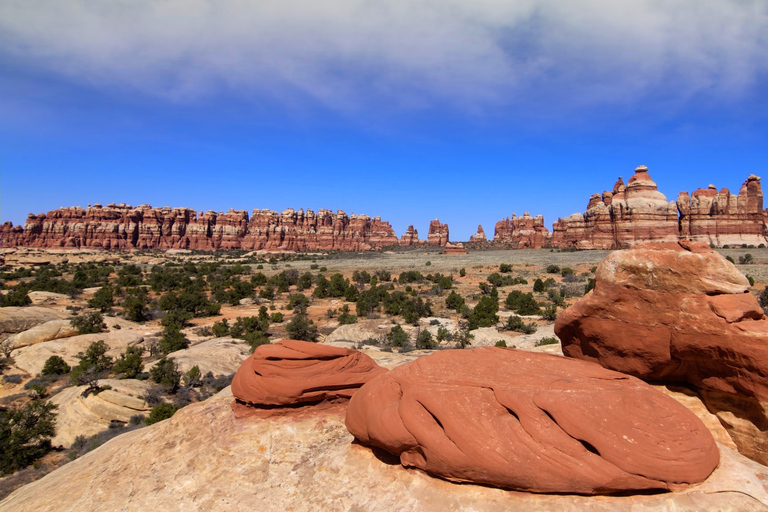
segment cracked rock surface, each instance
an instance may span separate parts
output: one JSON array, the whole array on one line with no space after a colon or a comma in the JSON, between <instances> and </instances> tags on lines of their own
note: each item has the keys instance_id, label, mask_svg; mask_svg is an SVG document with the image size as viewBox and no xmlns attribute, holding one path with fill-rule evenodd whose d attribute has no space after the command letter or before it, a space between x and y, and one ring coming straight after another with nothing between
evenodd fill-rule
<instances>
[{"instance_id":1,"label":"cracked rock surface","mask_svg":"<svg viewBox=\"0 0 768 512\"><path fill-rule=\"evenodd\" d=\"M551 355L492 347L469 350L444 350L402 365L367 383L351 398L346 417L347 428L362 443L378 447L398 456L403 466L419 468L452 481L480 483L510 489L544 492L599 494L650 489L675 489L705 480L718 465L719 455L715 441L700 419L683 406L638 379L590 363Z\"/></svg>"}]
</instances>

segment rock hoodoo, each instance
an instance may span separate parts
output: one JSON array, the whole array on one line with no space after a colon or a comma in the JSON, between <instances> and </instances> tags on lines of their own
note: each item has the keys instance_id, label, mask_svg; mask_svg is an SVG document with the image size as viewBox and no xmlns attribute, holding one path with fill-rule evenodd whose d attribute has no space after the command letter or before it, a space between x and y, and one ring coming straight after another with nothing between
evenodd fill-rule
<instances>
[{"instance_id":1,"label":"rock hoodoo","mask_svg":"<svg viewBox=\"0 0 768 512\"><path fill-rule=\"evenodd\" d=\"M322 209L317 212L288 209L279 214L275 211L255 209L250 217L245 210L230 210L224 214L211 211L197 213L189 208L153 208L147 204L134 207L123 204L111 204L105 207L99 203L84 209L80 207L65 208L38 215L30 214L23 229L6 222L0 232L3 247L23 246L48 248L159 249L181 248L189 249L298 250L334 250L351 251L376 249L388 245L398 245L398 240L390 224L377 217L371 218L365 215L348 215L340 210L336 213Z\"/></svg>"},{"instance_id":2,"label":"rock hoodoo","mask_svg":"<svg viewBox=\"0 0 768 512\"><path fill-rule=\"evenodd\" d=\"M686 192L681 192L675 203L667 200L650 177L646 166L639 166L627 184L620 178L611 190L591 196L585 213L576 213L554 222L551 243L555 247L575 247L583 249L612 249L629 248L639 243L652 242L673 242L681 239L699 241L720 246L728 244L745 244L758 245L766 243L766 226L762 192L759 177L750 175L740 189L740 195L732 195L726 188L718 192L713 185L706 189L697 189L691 196Z\"/></svg>"},{"instance_id":3,"label":"rock hoodoo","mask_svg":"<svg viewBox=\"0 0 768 512\"><path fill-rule=\"evenodd\" d=\"M408 229L406 231L402 236L399 243L402 246L408 246L417 245L424 242L418 239L418 230L415 229L413 225L409 225Z\"/></svg>"},{"instance_id":4,"label":"rock hoodoo","mask_svg":"<svg viewBox=\"0 0 768 512\"><path fill-rule=\"evenodd\" d=\"M360 441L398 455L403 466L416 467L453 481L481 483L506 488L532 491L594 494L646 489L666 489L702 481L717 467L719 456L715 442L703 423L682 405L635 378L600 368L596 365L545 354L490 347L467 350L444 350L402 365L368 382L351 398L345 423L352 434Z\"/></svg>"},{"instance_id":5,"label":"rock hoodoo","mask_svg":"<svg viewBox=\"0 0 768 512\"><path fill-rule=\"evenodd\" d=\"M232 382L232 394L240 401L255 405L290 405L320 401L333 398L349 398L367 381L385 371L368 356L358 351L297 340L284 340L275 344L267 344L257 347L253 354L240 366Z\"/></svg>"},{"instance_id":6,"label":"rock hoodoo","mask_svg":"<svg viewBox=\"0 0 768 512\"><path fill-rule=\"evenodd\" d=\"M559 315L555 327L565 355L598 363L606 367L648 380L683 383L694 387L728 430L741 452L762 463L768 462L768 416L764 411L768 410L768 321L754 296L748 292L749 282L732 264L704 243L683 241L678 243L643 244L632 249L612 253L597 267L595 289Z\"/></svg>"},{"instance_id":7,"label":"rock hoodoo","mask_svg":"<svg viewBox=\"0 0 768 512\"><path fill-rule=\"evenodd\" d=\"M483 225L478 225L477 232L473 235L470 236L470 242L483 242L487 241L487 238L482 226Z\"/></svg>"},{"instance_id":8,"label":"rock hoodoo","mask_svg":"<svg viewBox=\"0 0 768 512\"><path fill-rule=\"evenodd\" d=\"M544 225L544 219L542 215L531 217L529 212L524 212L523 216L519 217L513 214L511 218L507 218L496 223L494 234L494 242L509 244L517 248L540 248L549 244L550 233Z\"/></svg>"},{"instance_id":9,"label":"rock hoodoo","mask_svg":"<svg viewBox=\"0 0 768 512\"><path fill-rule=\"evenodd\" d=\"M441 224L437 218L430 222L428 237L428 245L445 246L449 241L449 228L447 224Z\"/></svg>"}]
</instances>

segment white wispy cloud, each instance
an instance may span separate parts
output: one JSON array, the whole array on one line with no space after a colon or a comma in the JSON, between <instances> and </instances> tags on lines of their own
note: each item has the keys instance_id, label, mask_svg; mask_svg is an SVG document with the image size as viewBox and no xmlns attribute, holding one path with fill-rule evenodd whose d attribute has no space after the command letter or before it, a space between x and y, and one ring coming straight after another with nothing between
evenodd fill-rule
<instances>
[{"instance_id":1,"label":"white wispy cloud","mask_svg":"<svg viewBox=\"0 0 768 512\"><path fill-rule=\"evenodd\" d=\"M556 100L566 107L631 103L649 96L662 95L678 102L699 95L725 100L754 92L755 86L768 75L768 4L763 0L447 0L111 0L5 0L0 3L0 57L91 87L142 94L185 103L220 93L287 103L310 100L340 110L366 109L372 106L409 109L444 103L467 111Z\"/></svg>"}]
</instances>

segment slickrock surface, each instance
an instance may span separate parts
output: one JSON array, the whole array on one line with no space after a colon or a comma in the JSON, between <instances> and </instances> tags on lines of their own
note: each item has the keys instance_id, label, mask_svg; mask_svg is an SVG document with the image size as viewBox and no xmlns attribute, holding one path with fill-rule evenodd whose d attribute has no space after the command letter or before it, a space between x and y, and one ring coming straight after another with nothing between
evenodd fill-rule
<instances>
[{"instance_id":1,"label":"slickrock surface","mask_svg":"<svg viewBox=\"0 0 768 512\"><path fill-rule=\"evenodd\" d=\"M360 386L377 375L385 371L368 356L355 350L295 340L284 340L275 344L260 345L237 371L232 383L233 394L238 400L255 405L290 405L341 397L348 398L354 394Z\"/></svg>"},{"instance_id":2,"label":"slickrock surface","mask_svg":"<svg viewBox=\"0 0 768 512\"><path fill-rule=\"evenodd\" d=\"M52 320L36 326L11 336L10 338L11 347L15 349L47 341L74 336L78 334L77 328L72 327L70 320L66 319Z\"/></svg>"},{"instance_id":3,"label":"slickrock surface","mask_svg":"<svg viewBox=\"0 0 768 512\"><path fill-rule=\"evenodd\" d=\"M52 397L49 401L57 405L56 436L51 440L54 446L70 447L78 435L91 436L107 429L113 420L128 423L131 417L138 414L147 416L152 408L142 399L148 389L155 384L151 381L141 381L133 379L100 379L98 385L112 387L97 394L89 394L86 398L81 395L88 386L69 387Z\"/></svg>"},{"instance_id":4,"label":"slickrock surface","mask_svg":"<svg viewBox=\"0 0 768 512\"><path fill-rule=\"evenodd\" d=\"M77 365L80 360L76 357L79 352L85 352L90 344L102 340L111 348L106 354L116 359L129 346L138 345L144 341L144 337L138 332L120 331L81 335L42 342L15 350L11 353L17 367L33 375L39 374L48 358L54 355L60 356L71 366Z\"/></svg>"},{"instance_id":5,"label":"slickrock surface","mask_svg":"<svg viewBox=\"0 0 768 512\"><path fill-rule=\"evenodd\" d=\"M504 488L529 491L592 494L649 489L669 489L704 481L716 467L720 457L714 440L700 419L679 403L637 379L590 364L551 355L491 347L468 350L449 350L437 352L400 366L368 382L351 398L345 423L352 434L364 444L375 446L397 455L404 466L419 468L453 481L480 483Z\"/></svg>"},{"instance_id":6,"label":"slickrock surface","mask_svg":"<svg viewBox=\"0 0 768 512\"><path fill-rule=\"evenodd\" d=\"M550 235L549 231L544 225L544 219L542 215L531 217L529 212L524 212L523 216L519 217L513 214L511 218L507 218L496 223L494 234L494 242L509 244L518 248L540 248L549 244Z\"/></svg>"},{"instance_id":7,"label":"slickrock surface","mask_svg":"<svg viewBox=\"0 0 768 512\"><path fill-rule=\"evenodd\" d=\"M763 463L768 462L768 417L764 411L768 409L768 321L754 296L748 292L749 282L731 263L703 243L682 242L642 245L633 249L611 253L598 267L594 290L558 316L555 327L565 355L594 362L647 380L685 383L697 388L710 409L716 411L742 453Z\"/></svg>"},{"instance_id":8,"label":"slickrock surface","mask_svg":"<svg viewBox=\"0 0 768 512\"><path fill-rule=\"evenodd\" d=\"M188 208L153 208L148 205L133 206L122 204L111 204L105 207L97 203L85 209L78 207L63 208L39 215L30 214L23 229L8 222L3 224L0 233L3 247L131 249L196 249L297 250L337 250L348 251L367 250L398 244L398 239L388 222L362 215L348 215L340 210L336 213L321 208L318 212L288 209L280 213L269 210L255 209L250 217L245 210L230 210L225 213L210 211L198 213Z\"/></svg>"},{"instance_id":9,"label":"slickrock surface","mask_svg":"<svg viewBox=\"0 0 768 512\"><path fill-rule=\"evenodd\" d=\"M155 510L365 511L415 511L478 510L496 512L513 510L618 512L644 510L696 511L707 510L759 511L767 509L768 499L761 482L767 469L745 459L730 449L723 447L720 467L701 485L671 493L625 496L536 495L473 485L456 485L415 470L409 470L354 442L344 425L344 404L293 408L288 411L255 411L237 418L230 407L232 397L228 388L209 400L188 406L168 420L120 436L37 481L17 490L0 504L3 512L46 510L86 512L112 510L138 511Z\"/></svg>"},{"instance_id":10,"label":"slickrock surface","mask_svg":"<svg viewBox=\"0 0 768 512\"><path fill-rule=\"evenodd\" d=\"M203 375L210 371L215 375L229 375L235 373L241 365L250 355L250 348L248 344L238 339L226 337L222 338L216 338L202 342L185 349L170 353L167 357L173 359L179 366L179 371L188 372L194 366L198 366ZM155 364L149 364L144 371L149 371Z\"/></svg>"},{"instance_id":11,"label":"slickrock surface","mask_svg":"<svg viewBox=\"0 0 768 512\"><path fill-rule=\"evenodd\" d=\"M36 326L49 321L67 318L69 314L39 306L28 306L26 307L6 307L0 308L0 340L4 340L13 334L28 330Z\"/></svg>"},{"instance_id":12,"label":"slickrock surface","mask_svg":"<svg viewBox=\"0 0 768 512\"><path fill-rule=\"evenodd\" d=\"M675 202L669 201L657 188L656 183L650 178L647 167L639 166L626 185L620 177L612 190L592 195L584 214L576 213L555 221L550 244L555 247L577 247L581 249L613 249L628 248L640 243L657 241L664 242L685 239L721 246L728 244L748 244L757 245L766 243L766 214L763 210L763 196L759 177L751 174L741 187L739 195L731 194L726 188L718 192L712 184L706 189L697 189L692 195L682 191Z\"/></svg>"},{"instance_id":13,"label":"slickrock surface","mask_svg":"<svg viewBox=\"0 0 768 512\"><path fill-rule=\"evenodd\" d=\"M441 224L437 218L430 222L427 242L429 245L444 246L449 242L449 228L447 224Z\"/></svg>"}]
</instances>

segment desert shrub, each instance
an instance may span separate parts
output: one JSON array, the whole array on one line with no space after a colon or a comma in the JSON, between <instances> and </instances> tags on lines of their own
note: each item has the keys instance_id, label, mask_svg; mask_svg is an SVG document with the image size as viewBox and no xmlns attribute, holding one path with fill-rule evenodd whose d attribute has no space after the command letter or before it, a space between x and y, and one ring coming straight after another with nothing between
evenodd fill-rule
<instances>
[{"instance_id":1,"label":"desert shrub","mask_svg":"<svg viewBox=\"0 0 768 512\"><path fill-rule=\"evenodd\" d=\"M147 290L144 288L127 288L125 294L123 301L123 316L127 319L136 322L142 322L147 320L149 298Z\"/></svg>"},{"instance_id":2,"label":"desert shrub","mask_svg":"<svg viewBox=\"0 0 768 512\"><path fill-rule=\"evenodd\" d=\"M162 336L158 344L158 346L162 354L166 355L170 353L185 349L189 347L189 342L185 335L177 327L174 326L170 327L166 327L163 331Z\"/></svg>"},{"instance_id":3,"label":"desert shrub","mask_svg":"<svg viewBox=\"0 0 768 512\"><path fill-rule=\"evenodd\" d=\"M398 347L402 348L408 346L408 334L404 331L400 325L394 325L390 331L387 335L387 344L393 347Z\"/></svg>"},{"instance_id":4,"label":"desert shrub","mask_svg":"<svg viewBox=\"0 0 768 512\"><path fill-rule=\"evenodd\" d=\"M90 344L86 351L78 353L76 357L81 361L76 368L87 370L92 369L97 373L108 370L112 367L113 361L112 357L105 355L110 348L103 339Z\"/></svg>"},{"instance_id":5,"label":"desert shrub","mask_svg":"<svg viewBox=\"0 0 768 512\"><path fill-rule=\"evenodd\" d=\"M178 409L175 405L167 403L160 403L153 408L145 422L147 425L151 425L160 421L166 420L173 416Z\"/></svg>"},{"instance_id":6,"label":"desert shrub","mask_svg":"<svg viewBox=\"0 0 768 512\"><path fill-rule=\"evenodd\" d=\"M172 359L162 357L150 371L150 378L156 383L164 387L166 391L172 394L177 391L181 380L181 373L178 369L178 364Z\"/></svg>"},{"instance_id":7,"label":"desert shrub","mask_svg":"<svg viewBox=\"0 0 768 512\"><path fill-rule=\"evenodd\" d=\"M438 342L446 341L450 341L452 338L452 334L446 327L440 326L439 328L438 326L436 338Z\"/></svg>"},{"instance_id":8,"label":"desert shrub","mask_svg":"<svg viewBox=\"0 0 768 512\"><path fill-rule=\"evenodd\" d=\"M514 289L507 297L505 304L508 309L515 311L520 315L533 315L540 314L540 309L533 296L531 293L524 293Z\"/></svg>"},{"instance_id":9,"label":"desert shrub","mask_svg":"<svg viewBox=\"0 0 768 512\"><path fill-rule=\"evenodd\" d=\"M733 263L735 263L734 259L729 255L727 255L725 259L730 262Z\"/></svg>"},{"instance_id":10,"label":"desert shrub","mask_svg":"<svg viewBox=\"0 0 768 512\"><path fill-rule=\"evenodd\" d=\"M505 340L500 340L496 342L494 346L497 347L506 348L507 346Z\"/></svg>"},{"instance_id":11,"label":"desert shrub","mask_svg":"<svg viewBox=\"0 0 768 512\"><path fill-rule=\"evenodd\" d=\"M546 267L546 272L552 274L556 274L561 272L561 270L559 266L554 264L551 264Z\"/></svg>"},{"instance_id":12,"label":"desert shrub","mask_svg":"<svg viewBox=\"0 0 768 512\"><path fill-rule=\"evenodd\" d=\"M436 343L433 338L431 334L428 330L424 329L425 330L420 331L416 341L416 347L419 349L433 349L436 347Z\"/></svg>"},{"instance_id":13,"label":"desert shrub","mask_svg":"<svg viewBox=\"0 0 768 512\"><path fill-rule=\"evenodd\" d=\"M537 325L533 322L529 323L525 323L520 316L513 315L509 317L507 322L505 326L506 329L527 334L531 334L535 333L537 329Z\"/></svg>"},{"instance_id":14,"label":"desert shrub","mask_svg":"<svg viewBox=\"0 0 768 512\"><path fill-rule=\"evenodd\" d=\"M563 277L572 276L574 275L574 271L572 268L568 267L563 267L560 271L561 276Z\"/></svg>"},{"instance_id":15,"label":"desert shrub","mask_svg":"<svg viewBox=\"0 0 768 512\"><path fill-rule=\"evenodd\" d=\"M142 372L144 367L142 360L142 355L144 351L143 347L133 346L128 346L125 351L114 364L112 369L116 374L121 374L126 378L136 378L138 374Z\"/></svg>"},{"instance_id":16,"label":"desert shrub","mask_svg":"<svg viewBox=\"0 0 768 512\"><path fill-rule=\"evenodd\" d=\"M287 307L295 312L300 313L306 312L306 310L310 303L310 300L304 295L300 293L289 295Z\"/></svg>"},{"instance_id":17,"label":"desert shrub","mask_svg":"<svg viewBox=\"0 0 768 512\"><path fill-rule=\"evenodd\" d=\"M202 378L202 373L199 368L198 365L194 365L190 370L185 373L182 377L184 385L188 387L199 387L203 385Z\"/></svg>"},{"instance_id":18,"label":"desert shrub","mask_svg":"<svg viewBox=\"0 0 768 512\"><path fill-rule=\"evenodd\" d=\"M88 307L96 309L103 313L106 312L111 311L114 304L114 289L108 283L100 288L94 295L94 297L87 302Z\"/></svg>"},{"instance_id":19,"label":"desert shrub","mask_svg":"<svg viewBox=\"0 0 768 512\"><path fill-rule=\"evenodd\" d=\"M22 307L31 304L31 300L28 296L28 290L24 287L20 287L4 295L0 295L0 307Z\"/></svg>"},{"instance_id":20,"label":"desert shrub","mask_svg":"<svg viewBox=\"0 0 768 512\"><path fill-rule=\"evenodd\" d=\"M539 278L537 278L534 282L533 291L537 293L542 293L546 291L546 286L545 286L543 281Z\"/></svg>"},{"instance_id":21,"label":"desert shrub","mask_svg":"<svg viewBox=\"0 0 768 512\"><path fill-rule=\"evenodd\" d=\"M269 342L267 333L268 327L268 319L265 307L263 316L260 310L260 316L244 317L238 317L230 329L230 336L245 340L254 349L260 345Z\"/></svg>"},{"instance_id":22,"label":"desert shrub","mask_svg":"<svg viewBox=\"0 0 768 512\"><path fill-rule=\"evenodd\" d=\"M211 328L212 334L215 337L223 337L229 335L230 327L226 318L222 320L214 323Z\"/></svg>"},{"instance_id":23,"label":"desert shrub","mask_svg":"<svg viewBox=\"0 0 768 512\"><path fill-rule=\"evenodd\" d=\"M316 342L319 335L317 325L304 314L296 314L293 318L286 326L286 329L291 337L293 339Z\"/></svg>"},{"instance_id":24,"label":"desert shrub","mask_svg":"<svg viewBox=\"0 0 768 512\"><path fill-rule=\"evenodd\" d=\"M66 374L70 372L71 368L64 360L64 359L59 356L54 355L49 357L45 362L42 370L40 375L62 375Z\"/></svg>"},{"instance_id":25,"label":"desert shrub","mask_svg":"<svg viewBox=\"0 0 768 512\"><path fill-rule=\"evenodd\" d=\"M445 299L446 308L454 310L458 312L465 304L465 299L459 294L454 291L452 291Z\"/></svg>"},{"instance_id":26,"label":"desert shrub","mask_svg":"<svg viewBox=\"0 0 768 512\"><path fill-rule=\"evenodd\" d=\"M10 474L17 470L28 466L52 449L50 439L55 435L56 405L40 400L32 400L19 407L0 408L0 474Z\"/></svg>"},{"instance_id":27,"label":"desert shrub","mask_svg":"<svg viewBox=\"0 0 768 512\"><path fill-rule=\"evenodd\" d=\"M743 256L739 256L739 263L742 264L750 264L754 263L754 259L752 255L753 254L747 253Z\"/></svg>"},{"instance_id":28,"label":"desert shrub","mask_svg":"<svg viewBox=\"0 0 768 512\"><path fill-rule=\"evenodd\" d=\"M552 321L556 320L557 316L557 305L553 304L545 308L542 314L543 319L548 321Z\"/></svg>"},{"instance_id":29,"label":"desert shrub","mask_svg":"<svg viewBox=\"0 0 768 512\"><path fill-rule=\"evenodd\" d=\"M338 319L340 325L353 324L357 322L357 316L350 314L350 310L349 306L345 304L341 309L341 313Z\"/></svg>"},{"instance_id":30,"label":"desert shrub","mask_svg":"<svg viewBox=\"0 0 768 512\"><path fill-rule=\"evenodd\" d=\"M471 340L474 339L474 335L470 333L468 329L464 328L458 331L458 332L454 334L453 338L456 342L456 348L464 348L468 345L471 344Z\"/></svg>"},{"instance_id":31,"label":"desert shrub","mask_svg":"<svg viewBox=\"0 0 768 512\"><path fill-rule=\"evenodd\" d=\"M559 343L559 342L558 338L554 337L545 337L547 338L543 338L537 342L536 342L535 346L541 346L555 344Z\"/></svg>"},{"instance_id":32,"label":"desert shrub","mask_svg":"<svg viewBox=\"0 0 768 512\"><path fill-rule=\"evenodd\" d=\"M77 316L70 320L71 325L76 329L80 335L98 333L106 329L106 325L103 320L103 315L99 312L93 312Z\"/></svg>"},{"instance_id":33,"label":"desert shrub","mask_svg":"<svg viewBox=\"0 0 768 512\"><path fill-rule=\"evenodd\" d=\"M499 320L496 314L499 309L498 301L492 297L488 296L489 297L482 297L471 313L468 319L468 327L470 331L481 327L490 327L495 325Z\"/></svg>"},{"instance_id":34,"label":"desert shrub","mask_svg":"<svg viewBox=\"0 0 768 512\"><path fill-rule=\"evenodd\" d=\"M270 315L270 322L275 323L282 323L284 319L283 314L280 312L275 312Z\"/></svg>"},{"instance_id":35,"label":"desert shrub","mask_svg":"<svg viewBox=\"0 0 768 512\"><path fill-rule=\"evenodd\" d=\"M499 265L499 272L504 273L511 273L513 268L511 264L506 264L504 263Z\"/></svg>"},{"instance_id":36,"label":"desert shrub","mask_svg":"<svg viewBox=\"0 0 768 512\"><path fill-rule=\"evenodd\" d=\"M748 275L746 275L746 277L750 285L750 286L754 286L755 282L754 278L752 276Z\"/></svg>"},{"instance_id":37,"label":"desert shrub","mask_svg":"<svg viewBox=\"0 0 768 512\"><path fill-rule=\"evenodd\" d=\"M424 276L420 272L415 270L407 271L402 272L399 276L399 283L409 283L424 282Z\"/></svg>"},{"instance_id":38,"label":"desert shrub","mask_svg":"<svg viewBox=\"0 0 768 512\"><path fill-rule=\"evenodd\" d=\"M585 294L594 289L595 284L595 280L594 278L590 278L585 286L584 292Z\"/></svg>"},{"instance_id":39,"label":"desert shrub","mask_svg":"<svg viewBox=\"0 0 768 512\"><path fill-rule=\"evenodd\" d=\"M375 275L379 281L386 282L388 282L392 280L391 273L387 270L376 270Z\"/></svg>"}]
</instances>

